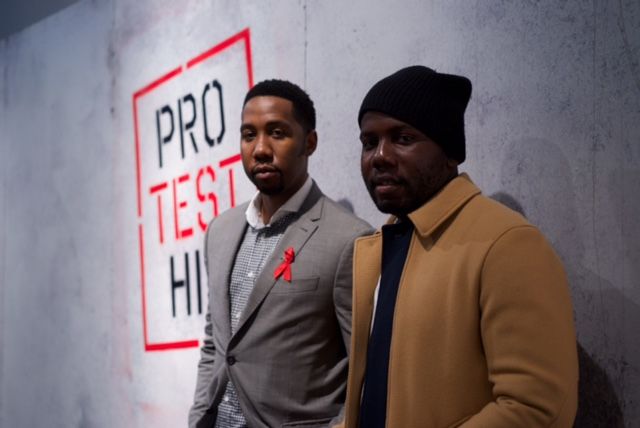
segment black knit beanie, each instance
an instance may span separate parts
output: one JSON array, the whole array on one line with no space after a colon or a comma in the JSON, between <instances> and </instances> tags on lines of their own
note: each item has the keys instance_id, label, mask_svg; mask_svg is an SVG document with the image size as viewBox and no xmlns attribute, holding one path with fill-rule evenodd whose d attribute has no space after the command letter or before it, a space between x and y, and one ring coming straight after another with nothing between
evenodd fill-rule
<instances>
[{"instance_id":1,"label":"black knit beanie","mask_svg":"<svg viewBox=\"0 0 640 428\"><path fill-rule=\"evenodd\" d=\"M465 160L464 113L471 95L472 83L465 77L440 73L423 66L412 66L402 69L376 83L366 95L359 110L358 120L359 126L365 112L374 111L382 113L413 126L441 146L447 156L461 163Z\"/></svg>"}]
</instances>

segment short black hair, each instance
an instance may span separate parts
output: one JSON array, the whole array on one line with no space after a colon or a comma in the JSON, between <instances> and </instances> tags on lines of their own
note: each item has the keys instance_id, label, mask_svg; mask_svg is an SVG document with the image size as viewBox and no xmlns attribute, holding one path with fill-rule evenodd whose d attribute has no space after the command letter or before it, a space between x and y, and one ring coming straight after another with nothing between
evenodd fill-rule
<instances>
[{"instance_id":1,"label":"short black hair","mask_svg":"<svg viewBox=\"0 0 640 428\"><path fill-rule=\"evenodd\" d=\"M250 99L259 96L276 96L291 101L293 105L293 114L295 118L302 126L306 133L315 129L316 123L316 115L313 102L305 91L295 84L286 80L270 79L258 83L249 90L244 99L243 108Z\"/></svg>"}]
</instances>

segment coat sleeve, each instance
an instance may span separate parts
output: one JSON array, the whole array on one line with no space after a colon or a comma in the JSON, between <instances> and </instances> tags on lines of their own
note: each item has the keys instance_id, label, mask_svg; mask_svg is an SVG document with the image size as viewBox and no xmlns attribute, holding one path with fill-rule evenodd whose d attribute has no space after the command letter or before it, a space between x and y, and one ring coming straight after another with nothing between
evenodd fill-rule
<instances>
[{"instance_id":1,"label":"coat sleeve","mask_svg":"<svg viewBox=\"0 0 640 428\"><path fill-rule=\"evenodd\" d=\"M194 428L207 411L209 406L209 394L208 392L214 376L213 368L214 364L216 351L212 336L212 326L210 308L210 304L207 304L203 344L200 351L201 355L198 366L198 370L194 402L189 412L188 422L190 428ZM209 274L208 253L208 247L209 235L211 228L211 223L205 235L204 249L205 267L208 275Z\"/></svg>"},{"instance_id":2,"label":"coat sleeve","mask_svg":"<svg viewBox=\"0 0 640 428\"><path fill-rule=\"evenodd\" d=\"M481 274L480 306L481 310L481 336L486 356L489 380L492 385L493 400L460 426L467 428L480 427L572 427L577 405L578 365L572 306L565 274L559 259L541 233L533 226L521 226L508 230L493 244L486 257Z\"/></svg>"}]
</instances>

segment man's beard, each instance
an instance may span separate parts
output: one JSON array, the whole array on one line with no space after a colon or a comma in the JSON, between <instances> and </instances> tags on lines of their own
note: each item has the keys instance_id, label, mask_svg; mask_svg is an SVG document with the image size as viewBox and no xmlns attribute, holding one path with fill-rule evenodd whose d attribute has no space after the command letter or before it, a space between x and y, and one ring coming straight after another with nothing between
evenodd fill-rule
<instances>
[{"instance_id":1,"label":"man's beard","mask_svg":"<svg viewBox=\"0 0 640 428\"><path fill-rule=\"evenodd\" d=\"M276 195L280 193L284 190L284 185L281 172L278 169L278 173L280 177L277 184L269 186L259 180L252 174L251 176L251 180L256 187L259 191L261 193L265 195L270 196Z\"/></svg>"}]
</instances>

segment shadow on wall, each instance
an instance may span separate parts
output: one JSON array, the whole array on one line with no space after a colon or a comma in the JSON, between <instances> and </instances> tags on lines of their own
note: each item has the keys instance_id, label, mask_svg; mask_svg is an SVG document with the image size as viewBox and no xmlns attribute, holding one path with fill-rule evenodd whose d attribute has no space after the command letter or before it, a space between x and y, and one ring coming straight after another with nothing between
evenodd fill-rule
<instances>
[{"instance_id":1,"label":"shadow on wall","mask_svg":"<svg viewBox=\"0 0 640 428\"><path fill-rule=\"evenodd\" d=\"M347 198L342 198L336 202L348 211L353 214L355 214L353 205L349 199Z\"/></svg>"},{"instance_id":2,"label":"shadow on wall","mask_svg":"<svg viewBox=\"0 0 640 428\"><path fill-rule=\"evenodd\" d=\"M506 144L505 158L501 168L501 191L491 197L525 216L542 230L562 258L568 276L573 299L578 339L578 353L580 366L579 405L574 427L624 427L625 400L617 395L625 392L625 373L629 365L625 354L626 342L634 338L624 336L625 325L640 325L640 308L621 294L613 284L595 273L584 264L586 241L581 232L570 165L558 146L548 141L537 139L526 139Z\"/></svg>"},{"instance_id":3,"label":"shadow on wall","mask_svg":"<svg viewBox=\"0 0 640 428\"><path fill-rule=\"evenodd\" d=\"M587 352L578 341L577 345L579 365L579 385L578 389L579 399L579 404L574 427L579 428L602 427L620 428L624 427L621 407L612 384L605 371ZM526 217L523 207L514 197L504 192L497 192L489 197Z\"/></svg>"}]
</instances>

